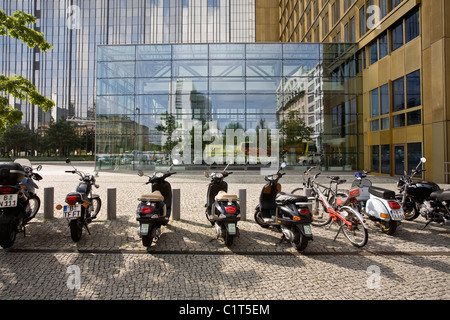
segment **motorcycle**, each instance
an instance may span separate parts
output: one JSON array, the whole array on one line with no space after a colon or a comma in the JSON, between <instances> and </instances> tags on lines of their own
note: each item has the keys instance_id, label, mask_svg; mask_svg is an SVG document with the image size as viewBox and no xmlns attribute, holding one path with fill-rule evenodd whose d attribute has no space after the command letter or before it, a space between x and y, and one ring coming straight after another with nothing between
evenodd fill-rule
<instances>
[{"instance_id":1,"label":"motorcycle","mask_svg":"<svg viewBox=\"0 0 450 320\"><path fill-rule=\"evenodd\" d=\"M154 239L159 240L161 233L161 227L168 224L171 215L172 201L172 189L170 183L165 180L172 175L177 173L171 171L174 165L178 165L178 160L174 160L172 164L166 172L156 172L151 176L146 176L150 179L146 184L152 184L152 193L150 194L143 195L138 199L140 202L137 208L137 216L136 218L140 225L138 233L142 240L143 246L150 247ZM138 175L142 177L144 174L142 170L138 170Z\"/></svg>"},{"instance_id":2,"label":"motorcycle","mask_svg":"<svg viewBox=\"0 0 450 320\"><path fill-rule=\"evenodd\" d=\"M73 170L64 171L66 173L77 174L80 178L80 182L75 192L68 193L65 199L66 205L56 205L57 210L63 210L63 217L68 219L71 237L74 242L80 242L82 235L83 227L85 228L89 235L91 234L88 226L92 221L96 219L102 204L100 196L92 193L92 187L99 188L96 182L94 175L87 174L78 170L74 167L68 158L65 163L72 165Z\"/></svg>"},{"instance_id":3,"label":"motorcycle","mask_svg":"<svg viewBox=\"0 0 450 320\"><path fill-rule=\"evenodd\" d=\"M205 171L205 176L211 179L207 192L206 216L208 220L214 227L218 238L223 238L225 242L226 246L231 246L235 236L239 236L239 230L237 227L237 223L240 219L240 207L238 202L239 200L236 195L228 193L228 184L223 180L233 172L226 172L229 165L227 165L223 171L215 173L209 174Z\"/></svg>"},{"instance_id":4,"label":"motorcycle","mask_svg":"<svg viewBox=\"0 0 450 320\"><path fill-rule=\"evenodd\" d=\"M43 178L38 174L33 172L31 162L27 159L18 159L12 163L4 164L0 165L0 245L4 248L9 248L14 244L17 233L22 232L26 235L25 227L35 217L40 207L40 198L36 195L35 190L38 187L33 180L39 181ZM36 168L37 172L41 169L40 165Z\"/></svg>"},{"instance_id":5,"label":"motorcycle","mask_svg":"<svg viewBox=\"0 0 450 320\"><path fill-rule=\"evenodd\" d=\"M360 211L362 213L366 214L372 220L379 222L381 227L382 232L392 236L397 229L397 228L405 218L405 213L400 203L396 199L395 191L388 190L383 188L373 186L371 181L366 177L369 172L365 171L361 172L356 172L355 175L356 179L352 182L352 188L355 187L359 188L360 194L357 198L357 207Z\"/></svg>"},{"instance_id":6,"label":"motorcycle","mask_svg":"<svg viewBox=\"0 0 450 320\"><path fill-rule=\"evenodd\" d=\"M254 217L256 222L263 228L273 227L281 229L282 235L281 241L287 240L300 252L305 250L310 240L313 240L312 230L311 229L312 215L309 208L310 204L307 197L299 195L289 194L281 192L281 185L278 181L285 173L281 171L287 166L284 162L280 167L276 174L265 176L266 183L261 192L258 204L256 208Z\"/></svg>"},{"instance_id":7,"label":"motorcycle","mask_svg":"<svg viewBox=\"0 0 450 320\"><path fill-rule=\"evenodd\" d=\"M422 158L415 170L414 169L410 175L404 174L399 180L398 184L399 189L402 193L398 197L402 200L404 205L409 209L411 213L408 220L413 220L419 215L425 218L426 222L424 229L432 222L438 223L442 225L450 225L450 209L448 204L450 203L450 190L442 190L436 183L425 181L413 181L412 178L416 175L426 171L424 170L419 170L419 165L426 163L426 158Z\"/></svg>"},{"instance_id":8,"label":"motorcycle","mask_svg":"<svg viewBox=\"0 0 450 320\"><path fill-rule=\"evenodd\" d=\"M401 203L406 215L406 220L411 221L417 218L421 213L421 208L424 203L431 200L430 195L442 189L436 183L425 181L414 181L413 178L416 175L426 170L419 170L419 167L426 162L426 158L422 158L414 170L409 174L405 171L397 183L397 187L400 193L396 195L396 199ZM425 207L424 212L428 210Z\"/></svg>"}]
</instances>

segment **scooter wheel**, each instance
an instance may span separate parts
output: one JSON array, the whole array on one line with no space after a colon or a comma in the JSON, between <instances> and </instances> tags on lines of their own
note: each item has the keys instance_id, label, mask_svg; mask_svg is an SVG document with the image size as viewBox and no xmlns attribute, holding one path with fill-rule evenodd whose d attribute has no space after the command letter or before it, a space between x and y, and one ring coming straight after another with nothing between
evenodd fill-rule
<instances>
[{"instance_id":1,"label":"scooter wheel","mask_svg":"<svg viewBox=\"0 0 450 320\"><path fill-rule=\"evenodd\" d=\"M257 224L264 228L269 228L270 225L265 222L264 221L262 217L261 211L257 209L254 216L254 219Z\"/></svg>"},{"instance_id":2,"label":"scooter wheel","mask_svg":"<svg viewBox=\"0 0 450 320\"><path fill-rule=\"evenodd\" d=\"M142 236L142 243L144 247L150 247L152 243L153 239L154 238L150 235L144 235L146 236Z\"/></svg>"},{"instance_id":3,"label":"scooter wheel","mask_svg":"<svg viewBox=\"0 0 450 320\"><path fill-rule=\"evenodd\" d=\"M16 237L16 231L12 222L7 224L1 224L0 227L0 246L6 249L12 247L15 241Z\"/></svg>"}]
</instances>

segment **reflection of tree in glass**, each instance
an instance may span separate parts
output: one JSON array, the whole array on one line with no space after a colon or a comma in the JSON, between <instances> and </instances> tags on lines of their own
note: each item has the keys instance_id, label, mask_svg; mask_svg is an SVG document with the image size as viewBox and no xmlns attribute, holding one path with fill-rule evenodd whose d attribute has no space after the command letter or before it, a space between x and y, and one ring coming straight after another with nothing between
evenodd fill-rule
<instances>
[{"instance_id":1,"label":"reflection of tree in glass","mask_svg":"<svg viewBox=\"0 0 450 320\"><path fill-rule=\"evenodd\" d=\"M173 148L178 145L181 141L181 138L174 140L172 139L172 135L175 130L177 129L176 118L174 115L170 114L166 112L162 115L161 119L163 123L157 126L156 125L156 130L163 133L163 134L166 138L166 141L163 147L166 152L169 156L171 161L172 152Z\"/></svg>"},{"instance_id":2,"label":"reflection of tree in glass","mask_svg":"<svg viewBox=\"0 0 450 320\"><path fill-rule=\"evenodd\" d=\"M294 111L290 111L285 119L282 120L280 128L281 133L284 139L284 148L293 148L297 146L302 142L311 140L311 136L313 132L313 128L306 125L305 120L301 117L299 112Z\"/></svg>"}]
</instances>

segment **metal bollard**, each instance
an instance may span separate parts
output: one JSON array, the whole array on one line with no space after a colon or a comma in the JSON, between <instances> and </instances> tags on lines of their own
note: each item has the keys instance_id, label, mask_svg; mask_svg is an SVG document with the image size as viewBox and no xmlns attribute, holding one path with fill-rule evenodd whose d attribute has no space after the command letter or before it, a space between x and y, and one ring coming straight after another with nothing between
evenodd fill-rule
<instances>
[{"instance_id":1,"label":"metal bollard","mask_svg":"<svg viewBox=\"0 0 450 320\"><path fill-rule=\"evenodd\" d=\"M44 219L53 219L54 217L54 189L55 188L51 187L49 188L45 188L44 191Z\"/></svg>"},{"instance_id":2,"label":"metal bollard","mask_svg":"<svg viewBox=\"0 0 450 320\"><path fill-rule=\"evenodd\" d=\"M246 189L239 189L239 197L240 209L241 221L246 221L247 217L246 218L247 212L247 196Z\"/></svg>"},{"instance_id":3,"label":"metal bollard","mask_svg":"<svg viewBox=\"0 0 450 320\"><path fill-rule=\"evenodd\" d=\"M115 220L116 218L116 198L117 200L116 193L116 189L114 188L108 188L107 191L107 219L110 220Z\"/></svg>"},{"instance_id":4,"label":"metal bollard","mask_svg":"<svg viewBox=\"0 0 450 320\"><path fill-rule=\"evenodd\" d=\"M181 193L180 189L173 189L172 202L172 214L171 212L172 218L173 220L178 221L181 219L181 211L180 213L181 205L180 203L181 199Z\"/></svg>"}]
</instances>

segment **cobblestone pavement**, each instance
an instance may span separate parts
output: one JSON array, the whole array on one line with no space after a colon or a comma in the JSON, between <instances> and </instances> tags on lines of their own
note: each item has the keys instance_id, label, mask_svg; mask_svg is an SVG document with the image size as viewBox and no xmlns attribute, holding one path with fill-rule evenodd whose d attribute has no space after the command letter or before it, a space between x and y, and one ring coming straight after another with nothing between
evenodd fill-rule
<instances>
[{"instance_id":1,"label":"cobblestone pavement","mask_svg":"<svg viewBox=\"0 0 450 320\"><path fill-rule=\"evenodd\" d=\"M226 248L204 216L207 180L201 172L178 174L167 179L173 187L181 190L181 221L172 221L164 228L161 239L147 251L137 234L138 224L135 219L138 195L149 191L149 186L144 186L146 178L116 172L100 172L97 182L101 187L96 191L104 202L97 220L89 226L91 235L84 230L82 239L78 244L71 241L68 224L55 209L55 219L45 220L43 216L43 204L37 217L27 226L25 239L20 233L12 249L0 249L0 300L7 300L60 300L107 300L111 299L132 300L142 299L163 300L242 300L365 299L386 300L421 299L446 300L450 298L450 231L448 226L431 225L422 231L424 220L420 217L414 221L402 223L394 236L383 235L376 223L370 221L369 242L362 250L352 246L342 234L333 242L337 229L313 228L314 241L310 242L304 254L300 254L288 243L280 243L281 235L278 231L259 227L254 221L253 215L264 180L261 175L237 172L227 179L230 193L238 193L239 189L247 189L247 220L239 223L240 235L230 248ZM61 164L46 164L40 173L44 178L39 184L38 194L43 202L43 188L55 187L55 204L63 202L66 194L74 190L78 182L77 176L63 173L71 168ZM117 188L117 220L107 221L107 188ZM290 191L300 185L301 177L293 172L289 172L281 181L284 191ZM391 178L373 178L374 184L394 190L396 180ZM80 165L80 169L93 172L92 166ZM79 282L74 282L74 276L80 274ZM348 182L353 181L351 175L347 173Z\"/></svg>"}]
</instances>

